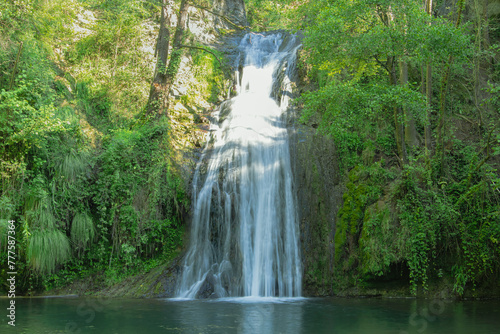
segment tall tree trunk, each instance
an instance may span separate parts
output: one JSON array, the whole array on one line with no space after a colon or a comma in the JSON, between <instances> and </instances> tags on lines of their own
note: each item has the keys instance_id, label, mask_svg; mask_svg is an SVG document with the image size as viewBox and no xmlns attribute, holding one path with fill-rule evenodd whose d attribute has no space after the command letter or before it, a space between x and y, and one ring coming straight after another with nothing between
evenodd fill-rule
<instances>
[{"instance_id":1,"label":"tall tree trunk","mask_svg":"<svg viewBox=\"0 0 500 334\"><path fill-rule=\"evenodd\" d=\"M411 149L414 147L419 146L419 142L417 137L417 133L416 129L415 120L412 114L405 108L403 108L404 116L404 120L405 124L404 129L405 142L407 146ZM401 61L399 65L400 65L400 85L408 85L408 63Z\"/></svg>"},{"instance_id":2,"label":"tall tree trunk","mask_svg":"<svg viewBox=\"0 0 500 334\"><path fill-rule=\"evenodd\" d=\"M424 127L425 137L425 146L427 151L430 152L432 144L431 143L431 125L430 116L432 108L431 104L432 102L432 67L429 59L426 65L426 93L425 91L427 104L426 118L426 122Z\"/></svg>"},{"instance_id":3,"label":"tall tree trunk","mask_svg":"<svg viewBox=\"0 0 500 334\"><path fill-rule=\"evenodd\" d=\"M437 131L438 139L438 145L440 149L441 168L441 172L445 171L444 170L445 162L444 144L445 128L445 119L446 99L449 77L451 69L451 65L453 62L453 57L454 56L450 55L448 61L445 66L445 73L442 80L441 84L440 97L440 118ZM462 13L464 6L465 0L458 0L457 6L458 6L457 20L455 26L457 27L460 25L462 17Z\"/></svg>"},{"instance_id":4,"label":"tall tree trunk","mask_svg":"<svg viewBox=\"0 0 500 334\"><path fill-rule=\"evenodd\" d=\"M395 138L400 161L403 165L408 163L408 159L405 140L405 115L402 107L396 104L393 108L394 123L395 129ZM396 86L399 84L397 69L398 60L393 56L389 56L386 61L385 69L388 71L390 84ZM377 9L379 17L385 26L389 26L394 19L394 17L390 6L384 9L380 5Z\"/></svg>"},{"instance_id":5,"label":"tall tree trunk","mask_svg":"<svg viewBox=\"0 0 500 334\"><path fill-rule=\"evenodd\" d=\"M161 17L160 28L155 53L157 60L154 77L151 87L146 111L147 115L156 115L165 114L167 111L167 105L168 95L166 70L170 45L170 28L174 2L173 0L162 0Z\"/></svg>"},{"instance_id":6,"label":"tall tree trunk","mask_svg":"<svg viewBox=\"0 0 500 334\"><path fill-rule=\"evenodd\" d=\"M405 142L406 146L410 148L410 151L414 147L419 145L417 137L417 133L415 124L415 120L413 116L407 108L403 107L404 119L404 134ZM406 86L408 83L408 63L400 59L399 64L400 75L399 78L399 84L402 86ZM404 34L407 34L407 25L404 25L403 28ZM403 15L404 20L407 21L406 15ZM405 53L407 52L405 49Z\"/></svg>"},{"instance_id":7,"label":"tall tree trunk","mask_svg":"<svg viewBox=\"0 0 500 334\"><path fill-rule=\"evenodd\" d=\"M431 61L429 58L427 61L425 75L425 92L427 102L426 121L424 127L425 143L426 153L427 157L431 149L431 130L430 117L432 98L432 70ZM432 0L425 0L425 9L427 14L431 17L432 15L432 7L433 5ZM429 19L429 25L431 25L431 21Z\"/></svg>"},{"instance_id":8,"label":"tall tree trunk","mask_svg":"<svg viewBox=\"0 0 500 334\"><path fill-rule=\"evenodd\" d=\"M490 41L489 23L488 10L489 0L484 0L483 3L483 20L484 24L483 33L484 51L489 49L491 44ZM493 55L490 59L490 63L488 64L490 68L493 66L493 62L494 58Z\"/></svg>"},{"instance_id":9,"label":"tall tree trunk","mask_svg":"<svg viewBox=\"0 0 500 334\"><path fill-rule=\"evenodd\" d=\"M480 105L481 86L480 82L481 72L481 63L482 59L481 54L483 47L483 17L481 14L481 10L484 9L480 5L478 0L474 0L474 11L476 15L476 27L477 31L475 41L475 46L477 54L474 58L474 67L473 71L474 79L474 103L479 113L479 124L482 125L482 115Z\"/></svg>"},{"instance_id":10,"label":"tall tree trunk","mask_svg":"<svg viewBox=\"0 0 500 334\"><path fill-rule=\"evenodd\" d=\"M404 112L402 106L394 106L394 111L395 136L397 145L398 153L400 157L402 165L408 162L405 139L405 131ZM388 67L390 70L389 77L390 75L390 83L393 85L398 85L398 78L396 65L397 61L392 55L388 60Z\"/></svg>"},{"instance_id":11,"label":"tall tree trunk","mask_svg":"<svg viewBox=\"0 0 500 334\"><path fill-rule=\"evenodd\" d=\"M17 68L19 61L23 46L24 41L21 41L20 44L16 58L15 62L14 63L14 67L12 72L10 81L9 86L9 90L12 90L13 84L14 84L15 76L17 69Z\"/></svg>"},{"instance_id":12,"label":"tall tree trunk","mask_svg":"<svg viewBox=\"0 0 500 334\"><path fill-rule=\"evenodd\" d=\"M168 93L176 78L180 65L182 59L183 49L183 44L185 37L186 24L188 15L189 4L189 0L182 0L181 2L176 29L173 42L173 47L172 51L166 72L166 82L165 87L167 91L166 105L164 112L167 113L169 106L169 97Z\"/></svg>"}]
</instances>

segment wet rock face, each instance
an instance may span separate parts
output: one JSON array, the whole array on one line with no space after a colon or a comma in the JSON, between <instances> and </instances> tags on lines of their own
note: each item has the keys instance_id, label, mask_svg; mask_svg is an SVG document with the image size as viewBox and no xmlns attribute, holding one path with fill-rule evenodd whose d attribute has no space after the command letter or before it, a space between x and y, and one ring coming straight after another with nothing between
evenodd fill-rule
<instances>
[{"instance_id":1,"label":"wet rock face","mask_svg":"<svg viewBox=\"0 0 500 334\"><path fill-rule=\"evenodd\" d=\"M289 129L290 139L290 148L295 187L298 205L303 269L303 296L323 296L332 294L331 288L334 258L334 236L337 213L342 202L343 187L338 174L338 165L334 143L331 139L316 133L315 128L305 125L297 124Z\"/></svg>"},{"instance_id":2,"label":"wet rock face","mask_svg":"<svg viewBox=\"0 0 500 334\"><path fill-rule=\"evenodd\" d=\"M246 12L244 2L244 0L215 0L214 3L215 12L219 13L227 18L232 22L241 26L246 26L247 24ZM216 18L215 21L216 27L233 29L235 27L222 18Z\"/></svg>"},{"instance_id":3,"label":"wet rock face","mask_svg":"<svg viewBox=\"0 0 500 334\"><path fill-rule=\"evenodd\" d=\"M159 283L160 288L152 294L153 297L166 298L171 298L175 296L177 283L179 280L181 272L181 266L180 259L178 258L168 265L158 278L157 286Z\"/></svg>"},{"instance_id":4,"label":"wet rock face","mask_svg":"<svg viewBox=\"0 0 500 334\"><path fill-rule=\"evenodd\" d=\"M342 197L344 189L339 173L336 149L332 139L317 133L315 124L301 124L298 120L300 116L300 109L294 107L293 103L286 116L287 120L294 189L297 198L302 262L303 269L302 292L304 296L324 296L332 294L332 284L334 257L334 239L337 214L342 204ZM284 63L280 72L277 76L278 80L274 89L275 99L280 100L284 94L297 98L301 91L305 89L305 83L302 77L306 73L294 72L298 73L290 78L290 84L284 90L281 76L288 65ZM292 40L286 38L281 47L285 47Z\"/></svg>"},{"instance_id":5,"label":"wet rock face","mask_svg":"<svg viewBox=\"0 0 500 334\"><path fill-rule=\"evenodd\" d=\"M297 86L297 67L296 57L292 58L284 58L274 74L275 79L273 83L272 92L272 96L281 106L284 102L288 107L288 99L292 99L296 97L294 91ZM279 52L291 52L301 46L302 42L303 36L300 32L294 35L290 34L290 32L282 30L278 30L277 33L283 34L284 38L279 48ZM290 118L290 111L287 115L287 124ZM292 110L291 114L293 114Z\"/></svg>"},{"instance_id":6,"label":"wet rock face","mask_svg":"<svg viewBox=\"0 0 500 334\"><path fill-rule=\"evenodd\" d=\"M214 280L212 275L207 275L207 276L204 282L198 292L196 296L197 299L204 299L213 297L215 293L214 284Z\"/></svg>"}]
</instances>

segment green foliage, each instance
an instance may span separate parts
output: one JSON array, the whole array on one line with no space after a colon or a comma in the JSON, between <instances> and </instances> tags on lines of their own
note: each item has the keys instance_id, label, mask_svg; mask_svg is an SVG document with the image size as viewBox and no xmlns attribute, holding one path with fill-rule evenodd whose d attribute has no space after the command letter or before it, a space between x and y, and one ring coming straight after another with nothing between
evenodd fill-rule
<instances>
[{"instance_id":1,"label":"green foliage","mask_svg":"<svg viewBox=\"0 0 500 334\"><path fill-rule=\"evenodd\" d=\"M468 39L463 32L442 19L428 17L416 1L396 1L388 0L376 3L364 0L344 1L319 0L304 5L309 21L305 26L304 51L302 55L309 67L309 76L319 87L302 95L302 102L304 106L302 121L306 122L314 118L319 119L319 130L331 134L339 150L338 156L343 171L357 164L355 155L364 149L363 143L367 141L379 142L379 136L386 138L393 136L393 140L385 141L383 147L376 147L388 155L393 154L387 148L396 149L395 129L400 122L404 122L411 118L422 128L427 122L428 106L425 97L421 92L415 78L405 82L399 82L399 67L401 63L408 64L411 73L420 73L420 67L424 60L439 65L452 55L463 67ZM405 120L394 116L395 107L405 111ZM359 137L359 144L352 144L352 137ZM436 76L442 73L435 71Z\"/></svg>"},{"instance_id":2,"label":"green foliage","mask_svg":"<svg viewBox=\"0 0 500 334\"><path fill-rule=\"evenodd\" d=\"M7 240L8 222L12 217L15 210L15 205L11 199L8 196L4 195L0 197L0 250L5 245Z\"/></svg>"},{"instance_id":3,"label":"green foliage","mask_svg":"<svg viewBox=\"0 0 500 334\"><path fill-rule=\"evenodd\" d=\"M387 275L390 271L392 264L403 262L407 245L408 231L405 227L396 224L386 202L382 200L368 207L365 213L361 235L359 240L359 244L361 261L360 268L361 274L365 277L377 277Z\"/></svg>"},{"instance_id":4,"label":"green foliage","mask_svg":"<svg viewBox=\"0 0 500 334\"><path fill-rule=\"evenodd\" d=\"M366 279L389 276L393 264L408 266L411 291L416 294L419 288L426 290L430 281L446 275L454 280L454 291L461 296L468 286L474 288L477 284L493 279L500 274L499 262L500 250L498 243L500 235L498 212L500 197L496 188L498 176L486 165L468 186L470 171L478 162L471 158L475 153L471 146L464 146L456 155L451 171L459 179L455 181L435 183L431 171L425 166L414 162L403 169L400 175L388 173L378 162L368 167L358 166L350 171L343 205L339 212L335 237L335 260L344 275Z\"/></svg>"},{"instance_id":5,"label":"green foliage","mask_svg":"<svg viewBox=\"0 0 500 334\"><path fill-rule=\"evenodd\" d=\"M306 46L310 51L310 60L322 70L326 70L330 74L334 74L346 68L356 79L366 75L375 74L384 61L389 57L402 57L402 60L412 63L418 61L425 60L431 57L437 62L445 60L450 53L454 56L462 56L464 51L459 49L464 47L468 41L467 37L445 20L438 18L431 18L421 9L421 4L410 0L387 0L375 3L367 0L341 0L335 1L335 6L331 5L331 0L320 0L310 4L311 8L315 11L312 24L308 25L306 32Z\"/></svg>"},{"instance_id":6,"label":"green foliage","mask_svg":"<svg viewBox=\"0 0 500 334\"><path fill-rule=\"evenodd\" d=\"M157 10L148 3L133 1L21 1L0 3L0 137L0 169L2 184L0 191L0 264L6 261L5 227L9 219L15 220L18 255L19 292L57 286L99 271L117 272L122 276L136 270L142 270L171 257L180 245L183 233L180 217L188 204L181 180L172 167L169 130L166 120L138 126L136 120L147 100L152 70L143 39L146 29L152 29L148 22ZM37 284L31 285L31 276Z\"/></svg>"},{"instance_id":7,"label":"green foliage","mask_svg":"<svg viewBox=\"0 0 500 334\"><path fill-rule=\"evenodd\" d=\"M154 61L153 56L146 51L149 43L153 44L153 41L144 41L144 37L151 24L147 21L148 15L152 15L151 10L145 2L129 1L86 1L89 10L96 14L81 13L82 18L78 23L82 28L76 43L68 41L63 51L65 59L72 68L72 73L78 84L76 88L77 93L81 98L80 102L85 109L94 111L95 115L93 121L99 125L99 115L106 117L114 116L114 121L126 122L139 112L145 104L148 97L150 81L153 74L153 69L151 65Z\"/></svg>"},{"instance_id":8,"label":"green foliage","mask_svg":"<svg viewBox=\"0 0 500 334\"><path fill-rule=\"evenodd\" d=\"M18 69L16 73L9 73L5 63L0 69L8 73L15 78L13 88L9 89L10 83L3 82L4 86L0 86L0 136L4 139L0 144L0 154L5 157L2 167L23 163L24 158L32 146L39 146L43 138L48 132L64 130L65 126L55 115L54 99L55 95L51 87L51 81L54 77L54 73L52 72L44 55L43 47L35 41L30 39L24 43L22 55L19 59ZM15 63L17 50L12 49L10 55ZM8 178L12 176L8 171L2 168L2 174ZM22 169L17 172L22 173Z\"/></svg>"},{"instance_id":9,"label":"green foliage","mask_svg":"<svg viewBox=\"0 0 500 334\"><path fill-rule=\"evenodd\" d=\"M20 28L23 22L32 18L34 7L33 1L29 0L20 0L18 1L3 1L0 5L0 26L2 31L2 36L5 36L3 32L10 32L17 35L22 33Z\"/></svg>"},{"instance_id":10,"label":"green foliage","mask_svg":"<svg viewBox=\"0 0 500 334\"><path fill-rule=\"evenodd\" d=\"M66 236L59 230L52 228L46 228L44 229L38 229L34 231L30 237L27 255L27 257L33 269L42 273L48 273L52 272L56 269L56 265L63 263L70 257L70 245Z\"/></svg>"},{"instance_id":11,"label":"green foliage","mask_svg":"<svg viewBox=\"0 0 500 334\"><path fill-rule=\"evenodd\" d=\"M405 255L410 272L410 282L413 293L416 293L419 283L426 290L427 286L430 265L436 258L438 253L442 251L438 246L442 244L445 240L443 240L442 230L452 225L458 217L459 213L454 209L450 202L449 198L441 196L433 189L425 189L428 187L419 185L419 180L424 185L428 185L426 171L420 168L408 167L403 174L396 187L393 194L394 198L402 198L398 200L398 208L400 223L403 228L408 230L407 248ZM423 179L418 180L419 176Z\"/></svg>"},{"instance_id":12,"label":"green foliage","mask_svg":"<svg viewBox=\"0 0 500 334\"><path fill-rule=\"evenodd\" d=\"M183 52L183 48L177 48L172 51L167 69L166 70L166 75L172 78L175 78L179 70L181 64Z\"/></svg>"},{"instance_id":13,"label":"green foliage","mask_svg":"<svg viewBox=\"0 0 500 334\"><path fill-rule=\"evenodd\" d=\"M56 176L64 179L68 182L73 182L76 180L77 176L86 171L88 167L88 155L83 153L78 154L75 149L70 149L69 153L61 157L56 157L60 159L55 162L55 168Z\"/></svg>"},{"instance_id":14,"label":"green foliage","mask_svg":"<svg viewBox=\"0 0 500 334\"><path fill-rule=\"evenodd\" d=\"M454 289L460 296L470 287L497 280L500 275L498 237L499 218L498 207L499 202L497 161L498 147L497 114L491 111L498 109L497 84L492 81L482 86L478 77L473 84L466 77L471 75L470 64L487 62L495 47L472 52L469 24L457 28L448 18L429 16L416 1L321 0L306 2L298 12L306 19L298 25L305 31L304 49L301 53L308 91L300 98L303 108L301 122L318 125L319 132L330 135L335 142L341 172L348 177L343 205L338 214L335 238L336 275L348 275L352 284L359 284L359 280L388 279L394 267L407 268L411 291L426 290L430 281L447 277L455 281ZM423 128L438 129L435 113L437 98L431 104L424 92L426 66L432 68L433 94L438 93L441 84L449 80L454 90L446 97L452 101L446 111L446 147L442 148L444 153L432 155L435 132L425 134ZM415 122L417 145L408 148L408 162L401 160L403 131L410 129L409 120ZM374 181L375 170L386 171L395 166L402 170ZM478 92L480 85L485 91L483 105L478 106L479 94L474 93L475 105L471 105L469 91ZM473 131L455 117L454 113L474 124L470 119L480 119ZM429 152L425 152L423 138L430 135ZM453 59L450 76L444 76L449 59ZM478 32L475 45L483 45ZM408 81L401 73L408 68Z\"/></svg>"},{"instance_id":15,"label":"green foliage","mask_svg":"<svg viewBox=\"0 0 500 334\"><path fill-rule=\"evenodd\" d=\"M419 282L426 289L430 268L439 258L450 258L455 263L449 271L456 281L454 290L461 295L464 291L465 285L469 283L473 285L491 275L498 275L499 269L497 259L500 254L496 241L499 235L497 211L499 197L489 185L488 177L477 183L467 186L467 171L471 166L467 163L455 165L455 174L461 178L454 182L440 184L439 188L429 187L432 183L427 180L429 173L422 169L413 171L409 169L395 191L395 195L401 198L398 202L401 224L409 228L409 254L407 258L413 290L417 288ZM458 155L456 161L461 161ZM468 148L461 151L468 152ZM419 175L423 178L418 180ZM483 172L487 171L487 166Z\"/></svg>"},{"instance_id":16,"label":"green foliage","mask_svg":"<svg viewBox=\"0 0 500 334\"><path fill-rule=\"evenodd\" d=\"M164 121L152 126L148 125L136 130L118 130L104 142L105 150L97 163L102 166L95 185L94 200L97 205L99 220L97 227L98 233L109 237L99 240L99 249L92 255L99 259L110 250L108 258L117 257L125 267L130 267L142 258L147 258L160 255L168 257L179 244L182 234L178 218L182 206L187 205L184 193L178 179L172 173L168 157L168 149L165 145L168 137L168 126Z\"/></svg>"},{"instance_id":17,"label":"green foliage","mask_svg":"<svg viewBox=\"0 0 500 334\"><path fill-rule=\"evenodd\" d=\"M205 100L212 103L216 103L226 98L225 85L226 73L229 73L229 68L226 64L218 62L223 58L223 54L216 50L210 49L216 56L201 50L191 49L191 55L193 64L192 71L192 75L200 82L194 88L199 95Z\"/></svg>"},{"instance_id":18,"label":"green foliage","mask_svg":"<svg viewBox=\"0 0 500 334\"><path fill-rule=\"evenodd\" d=\"M71 228L71 239L74 245L79 248L83 248L90 242L95 238L95 230L94 225L90 216L86 213L79 213L75 215L72 221Z\"/></svg>"},{"instance_id":19,"label":"green foliage","mask_svg":"<svg viewBox=\"0 0 500 334\"><path fill-rule=\"evenodd\" d=\"M294 21L293 15L297 9L298 5L296 1L292 0L245 0L245 4L247 15L247 19L252 31L264 31L276 29L291 28Z\"/></svg>"},{"instance_id":20,"label":"green foliage","mask_svg":"<svg viewBox=\"0 0 500 334\"><path fill-rule=\"evenodd\" d=\"M377 201L384 195L384 191L380 186L395 177L390 173L382 168L379 163L374 165L367 167L360 165L357 166L349 172L349 182L347 182L347 190L343 196L343 205L338 214L335 237L335 259L339 264L347 258L357 257L357 254L350 254L348 250L357 246L360 241L361 234L367 235L365 224L366 225L365 210ZM345 262L354 263L354 259ZM370 219L367 224L374 224ZM346 271L351 268L342 268ZM366 246L362 251L367 251Z\"/></svg>"}]
</instances>

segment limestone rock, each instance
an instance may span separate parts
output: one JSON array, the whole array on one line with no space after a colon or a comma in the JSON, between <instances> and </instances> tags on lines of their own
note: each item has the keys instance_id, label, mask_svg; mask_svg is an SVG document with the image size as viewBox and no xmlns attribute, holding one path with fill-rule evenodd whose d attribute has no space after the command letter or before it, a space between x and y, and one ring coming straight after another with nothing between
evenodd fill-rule
<instances>
[{"instance_id":1,"label":"limestone rock","mask_svg":"<svg viewBox=\"0 0 500 334\"><path fill-rule=\"evenodd\" d=\"M241 26L247 26L247 21L244 0L215 0L214 3L215 12L228 18L232 22ZM215 24L216 28L234 29L234 26L222 18L218 17L215 20Z\"/></svg>"}]
</instances>

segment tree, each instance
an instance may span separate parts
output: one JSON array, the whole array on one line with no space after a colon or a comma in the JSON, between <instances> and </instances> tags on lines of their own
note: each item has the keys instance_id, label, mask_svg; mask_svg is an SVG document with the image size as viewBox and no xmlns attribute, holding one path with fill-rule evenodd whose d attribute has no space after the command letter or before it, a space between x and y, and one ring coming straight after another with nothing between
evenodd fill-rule
<instances>
[{"instance_id":1,"label":"tree","mask_svg":"<svg viewBox=\"0 0 500 334\"><path fill-rule=\"evenodd\" d=\"M422 67L422 72L421 76L422 84L421 83L422 90L422 94L426 96L427 104L428 109L427 110L426 121L424 127L425 143L426 155L428 156L429 152L431 148L431 140L430 117L430 112L432 100L432 66L431 64L432 60L428 59ZM424 0L424 9L427 15L432 18L433 0ZM431 24L431 22L428 23Z\"/></svg>"},{"instance_id":2,"label":"tree","mask_svg":"<svg viewBox=\"0 0 500 334\"><path fill-rule=\"evenodd\" d=\"M440 116L437 131L438 138L437 139L441 163L441 174L444 170L445 158L445 150L444 145L445 127L446 105L446 99L447 91L451 69L454 59L454 54L450 54L446 63L445 64L444 74L441 81L439 108ZM464 0L459 0L457 4L458 11L455 26L457 28L459 27L462 19L462 14L465 4Z\"/></svg>"},{"instance_id":3,"label":"tree","mask_svg":"<svg viewBox=\"0 0 500 334\"><path fill-rule=\"evenodd\" d=\"M174 3L173 0L162 0L160 29L157 41L156 54L158 58L153 81L151 87L146 111L148 115L167 115L169 104L169 92L177 74L180 64L182 56L182 48L185 32L185 28L189 4L188 0L182 0L180 7L173 43L173 47L169 60L168 58L170 47L170 29Z\"/></svg>"},{"instance_id":4,"label":"tree","mask_svg":"<svg viewBox=\"0 0 500 334\"><path fill-rule=\"evenodd\" d=\"M456 27L441 19L429 17L418 2L411 0L385 0L376 2L369 0L322 0L310 4L314 9L308 13L317 13L305 30L305 44L307 51L307 61L316 68L320 79L320 90L306 94L306 114L315 112L308 107L318 106L324 120L320 126L333 134L345 131L348 129L356 131L361 135L368 133L361 125L370 127L365 120L369 119L373 122L384 120L392 123L398 157L403 165L408 161L407 142L415 146L416 138L414 121L421 125L428 125L427 115L429 106L424 96L415 84L415 72L426 62L429 66L446 61L451 56L458 57L465 48L466 40ZM348 88L348 94L331 103L307 103L314 101L336 98L338 93ZM349 117L338 117L341 113Z\"/></svg>"}]
</instances>

